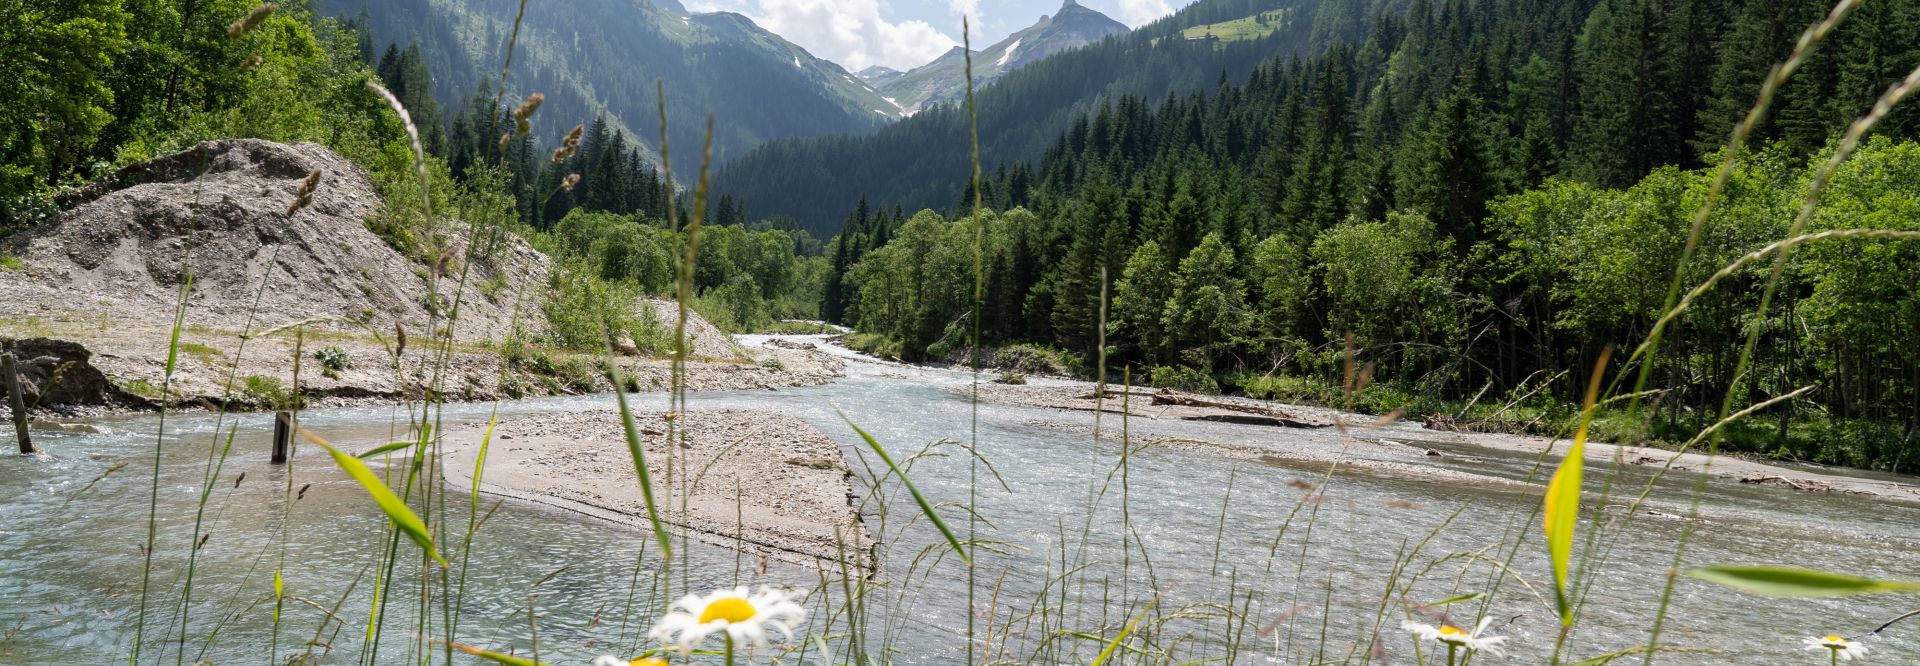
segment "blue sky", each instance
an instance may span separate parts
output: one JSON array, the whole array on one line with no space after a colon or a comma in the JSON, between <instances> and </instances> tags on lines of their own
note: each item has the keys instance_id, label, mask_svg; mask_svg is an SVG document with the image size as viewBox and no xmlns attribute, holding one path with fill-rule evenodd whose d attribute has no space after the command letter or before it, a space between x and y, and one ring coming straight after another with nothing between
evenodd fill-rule
<instances>
[{"instance_id":1,"label":"blue sky","mask_svg":"<svg viewBox=\"0 0 1920 666\"><path fill-rule=\"evenodd\" d=\"M815 54L855 71L877 64L904 70L926 63L960 43L962 14L975 20L974 45L979 49L1037 21L1042 16L1057 12L1061 0L686 0L685 4L695 12L726 11L741 13ZM1082 4L1136 28L1195 0L1077 0Z\"/></svg>"}]
</instances>

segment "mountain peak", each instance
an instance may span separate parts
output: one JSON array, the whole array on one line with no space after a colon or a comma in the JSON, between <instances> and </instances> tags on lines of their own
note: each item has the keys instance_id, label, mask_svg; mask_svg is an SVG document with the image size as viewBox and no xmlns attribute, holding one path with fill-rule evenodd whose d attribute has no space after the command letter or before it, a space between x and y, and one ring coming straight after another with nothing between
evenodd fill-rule
<instances>
[{"instance_id":1,"label":"mountain peak","mask_svg":"<svg viewBox=\"0 0 1920 666\"><path fill-rule=\"evenodd\" d=\"M974 81L975 86L985 86L1007 73L1058 53L1092 44L1113 35L1130 32L1127 26L1073 0L1063 0L1059 14L1040 18L1035 24L1007 36L997 43L975 52ZM965 53L962 47L957 46L927 64L896 76L876 77L868 79L885 98L911 113L932 104L955 101L964 98L967 83L962 62Z\"/></svg>"}]
</instances>

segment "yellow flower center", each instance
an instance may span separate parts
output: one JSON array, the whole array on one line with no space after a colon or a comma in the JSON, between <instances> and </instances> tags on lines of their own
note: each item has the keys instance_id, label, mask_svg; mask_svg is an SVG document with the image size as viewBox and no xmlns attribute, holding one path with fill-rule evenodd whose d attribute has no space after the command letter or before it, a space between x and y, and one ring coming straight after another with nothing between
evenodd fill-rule
<instances>
[{"instance_id":1,"label":"yellow flower center","mask_svg":"<svg viewBox=\"0 0 1920 666\"><path fill-rule=\"evenodd\" d=\"M1830 644L1844 645L1848 642L1845 638L1837 635L1829 635L1824 637L1824 642Z\"/></svg>"},{"instance_id":2,"label":"yellow flower center","mask_svg":"<svg viewBox=\"0 0 1920 666\"><path fill-rule=\"evenodd\" d=\"M1462 644L1468 639L1469 633L1459 628L1449 625L1444 625L1439 628L1437 639L1443 642L1449 643Z\"/></svg>"},{"instance_id":3,"label":"yellow flower center","mask_svg":"<svg viewBox=\"0 0 1920 666\"><path fill-rule=\"evenodd\" d=\"M650 658L637 658L629 662L629 666L668 666L667 662L658 659Z\"/></svg>"},{"instance_id":4,"label":"yellow flower center","mask_svg":"<svg viewBox=\"0 0 1920 666\"><path fill-rule=\"evenodd\" d=\"M727 597L715 601L709 604L698 619L701 624L722 620L732 623L740 623L752 619L756 614L756 610L753 605L744 599L733 597Z\"/></svg>"}]
</instances>

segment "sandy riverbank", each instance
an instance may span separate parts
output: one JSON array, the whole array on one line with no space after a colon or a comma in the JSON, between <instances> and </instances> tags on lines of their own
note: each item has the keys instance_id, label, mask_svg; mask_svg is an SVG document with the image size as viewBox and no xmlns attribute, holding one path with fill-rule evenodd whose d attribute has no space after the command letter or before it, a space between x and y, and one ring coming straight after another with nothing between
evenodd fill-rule
<instances>
[{"instance_id":1,"label":"sandy riverbank","mask_svg":"<svg viewBox=\"0 0 1920 666\"><path fill-rule=\"evenodd\" d=\"M1271 460L1310 465L1329 465L1337 461L1344 467L1439 480L1514 487L1545 484L1545 470L1535 484L1426 464L1430 458L1448 456L1471 463L1475 447L1490 455L1511 454L1537 456L1550 451L1549 465L1555 464L1570 442L1543 437L1428 430L1406 421L1381 422L1377 417L1329 409L1236 398L1204 398L1245 408L1255 414L1272 414L1299 424L1234 422L1241 410L1153 404L1153 390L1135 387L1127 404L1129 436L1135 442L1250 460ZM1715 482L1764 485L1787 491L1837 493L1920 506L1920 484L1850 475L1843 470L1820 472L1730 456L1708 457L1699 453L1680 453L1655 447L1589 442L1585 455L1590 466L1610 465L1616 459L1652 471L1672 463L1675 476L1709 468ZM1121 426L1120 389L1110 385L1107 401L1096 407L1092 382L1050 381L1042 385L981 384L979 394L982 401L1084 414L1074 418L1032 420L1030 426L1091 433L1091 412L1101 411L1103 436L1117 436ZM1324 441L1302 446L1300 437L1280 436L1290 431L1297 435L1328 423ZM1449 452L1436 451L1425 443L1464 445ZM966 394L971 388L961 384L952 390Z\"/></svg>"},{"instance_id":2,"label":"sandy riverbank","mask_svg":"<svg viewBox=\"0 0 1920 666\"><path fill-rule=\"evenodd\" d=\"M750 554L806 564L816 560L865 561L872 541L854 506L849 474L835 442L797 417L765 411L690 411L685 420L685 446L667 446L667 421L658 413L636 414L663 519L706 542L744 549ZM616 410L517 416L497 424L481 476L483 493L554 506L640 528L630 538L645 538L649 523L637 475ZM444 471L448 484L469 489L485 424L449 433Z\"/></svg>"}]
</instances>

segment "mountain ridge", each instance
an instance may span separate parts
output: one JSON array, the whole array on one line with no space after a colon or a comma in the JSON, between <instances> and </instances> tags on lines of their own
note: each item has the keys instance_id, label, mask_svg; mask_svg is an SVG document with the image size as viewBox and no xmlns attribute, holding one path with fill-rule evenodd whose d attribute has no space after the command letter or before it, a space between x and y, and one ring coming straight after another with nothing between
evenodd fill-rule
<instances>
[{"instance_id":1,"label":"mountain ridge","mask_svg":"<svg viewBox=\"0 0 1920 666\"><path fill-rule=\"evenodd\" d=\"M1260 62L1321 52L1331 44L1363 35L1367 27L1356 21L1329 21L1318 17L1323 7L1342 8L1391 0L1200 0L1171 15L1123 35L1113 36L1006 72L991 84L975 87L981 166L988 171L1035 159L1056 146L1069 127L1092 120L1105 105L1126 96L1150 99L1195 92L1249 76ZM788 216L819 237L830 237L838 230L844 213L864 197L887 206L946 209L960 200L969 166L969 123L965 110L954 104L936 104L869 135L837 135L773 141L723 165L715 175L713 188L748 206L756 216ZM1228 42L1177 39L1185 29L1277 10L1279 19L1272 32L1257 39Z\"/></svg>"},{"instance_id":2,"label":"mountain ridge","mask_svg":"<svg viewBox=\"0 0 1920 666\"><path fill-rule=\"evenodd\" d=\"M974 86L980 88L1021 67L1065 51L1086 46L1111 36L1129 33L1131 29L1099 12L1082 6L1071 0L1066 0L1054 15L1044 15L1033 24L974 54ZM935 104L964 100L966 87L965 48L956 46L926 64L903 72L881 73L867 80L884 96L898 105L905 115L911 115Z\"/></svg>"}]
</instances>

